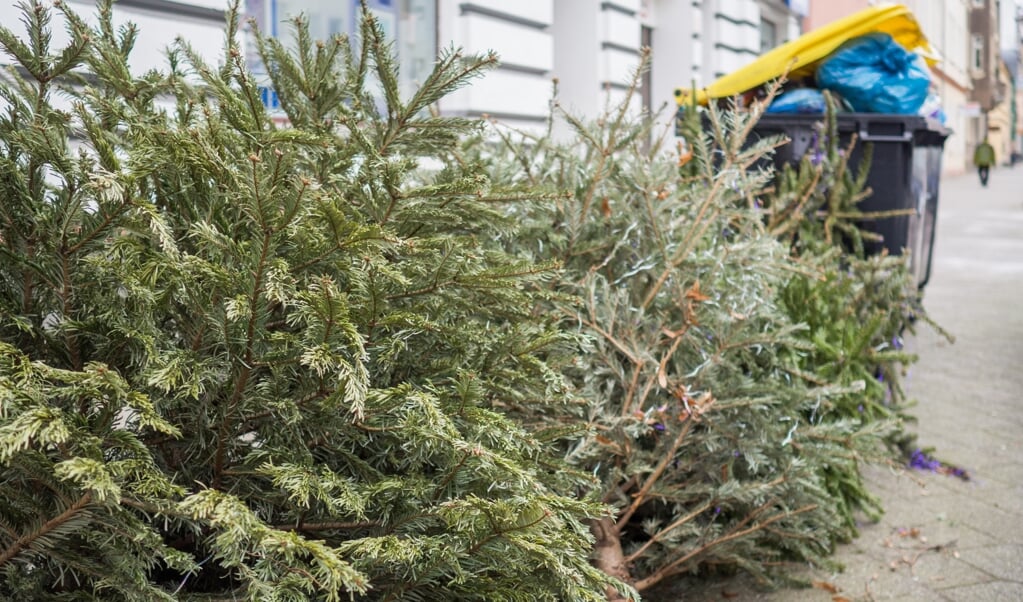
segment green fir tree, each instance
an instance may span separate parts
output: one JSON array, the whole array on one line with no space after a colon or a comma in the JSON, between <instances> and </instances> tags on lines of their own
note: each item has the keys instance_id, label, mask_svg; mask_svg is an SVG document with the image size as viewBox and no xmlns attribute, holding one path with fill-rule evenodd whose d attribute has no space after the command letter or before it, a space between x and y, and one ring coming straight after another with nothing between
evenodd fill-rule
<instances>
[{"instance_id":1,"label":"green fir tree","mask_svg":"<svg viewBox=\"0 0 1023 602\"><path fill-rule=\"evenodd\" d=\"M509 408L540 415L568 402L566 383L555 367L572 339L533 317L552 265L497 248L489 241L519 237L519 225L493 194L482 164L449 162L455 143L479 128L473 120L437 117L430 106L492 66L496 58L446 51L412 98L399 97L394 58L378 24L365 15L357 45L343 38L314 42L299 19L295 49L260 37L259 49L291 125L278 128L260 102L257 82L244 66L235 10L231 11L223 64L208 65L182 41L169 50L168 70L134 74L128 63L138 32L132 25L113 27L110 1L101 2L95 28L62 3L52 12L34 0L23 6L24 33L0 26L0 46L10 66L0 83L0 476L0 596L14 600L597 600L626 588L590 565L588 522L608 515L603 504L563 494L592 487L592 477L571 471L550 454L550 441L509 419ZM51 19L65 23L71 42L61 49L51 44Z\"/></svg>"},{"instance_id":2,"label":"green fir tree","mask_svg":"<svg viewBox=\"0 0 1023 602\"><path fill-rule=\"evenodd\" d=\"M862 295L877 282L855 279L855 286L826 288L818 304L798 305L799 285L814 286L847 259L840 245L821 233L825 219L809 208L791 206L803 198L778 187L769 157L781 139L754 140L751 134L762 109L686 111L683 140L677 142L650 117L637 119L630 114L629 99L590 123L560 108L556 98L546 133L495 128L500 144L473 143L472 152L489 162L496 182L521 193L547 188L548 196L518 216L531 227L510 247L557 258L565 268L552 285L556 301L545 309L588 342L568 371L580 400L577 413L547 416L548 421L569 426L583 420L586 434L566 440L566 458L602 479L596 495L617 508L616 516L592 520L596 565L656 600L683 575L745 570L767 584L784 577L787 563L807 561L825 564L834 543L853 537L852 509L873 506L860 474L862 463L890 459L884 444L897 425L876 397L878 379L864 367L911 358L867 350L888 327L906 317L892 301L903 294L896 279L876 297ZM801 175L791 181L802 186L813 180L823 188L812 200L831 199L844 211L862 195L862 182L843 172L837 159L828 172ZM836 310L854 301L859 313L844 322L845 332L820 328ZM860 352L851 368L827 354L844 344ZM893 258L884 258L874 275L901 273ZM853 227L843 212L827 228ZM863 325L854 321L868 313L886 322ZM847 413L860 399L870 413ZM813 250L797 251L814 239Z\"/></svg>"},{"instance_id":3,"label":"green fir tree","mask_svg":"<svg viewBox=\"0 0 1023 602\"><path fill-rule=\"evenodd\" d=\"M857 464L868 458L879 462L901 462L909 457L914 437L903 428L913 417L907 412L912 405L901 385L902 374L917 358L903 349L903 336L914 331L916 321L922 321L951 339L926 313L907 255L865 254L866 242L881 242L880 236L864 227L864 220L876 220L909 213L905 211L863 212L858 204L874 192L865 186L873 156L873 143L864 144L855 174L848 164L859 142L854 133L844 145L838 126L838 110L828 95L828 112L816 125L812 144L796 165L785 165L777 175L775 192L765 199L768 229L789 245L805 272L795 275L783 291L782 298L790 317L807 325L805 336L813 350L798 357L802 377L812 382L862 383L862 391L833 398L822 405L815 419L859 421L881 431L883 444L870 456L840 456L825 470L829 490L841 503L842 515L852 537L856 532L854 511L861 510L874 519L883 511L877 498L867 491Z\"/></svg>"}]
</instances>

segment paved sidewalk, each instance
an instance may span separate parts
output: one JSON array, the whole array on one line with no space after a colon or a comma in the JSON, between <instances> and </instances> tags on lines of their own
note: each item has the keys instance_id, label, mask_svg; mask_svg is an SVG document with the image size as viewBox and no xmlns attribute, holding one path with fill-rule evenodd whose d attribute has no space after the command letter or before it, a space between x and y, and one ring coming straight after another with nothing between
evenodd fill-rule
<instances>
[{"instance_id":1,"label":"paved sidewalk","mask_svg":"<svg viewBox=\"0 0 1023 602\"><path fill-rule=\"evenodd\" d=\"M913 602L1023 602L1023 166L993 170L988 188L982 188L975 174L942 180L933 270L923 299L930 315L957 338L951 345L924 324L907 343L907 349L920 355L906 382L908 395L919 402L910 412L920 420L909 428L917 433L919 445L935 448L935 457L966 469L972 477L968 482L950 476L913 470L869 469L868 476L873 491L881 497L887 512L881 522L863 526L859 540L840 548L835 558L847 568L839 574L808 570L808 576L818 581L817 588L757 594L744 579L714 584L683 596L686 602L730 600L734 602L828 602L890 600Z\"/></svg>"}]
</instances>

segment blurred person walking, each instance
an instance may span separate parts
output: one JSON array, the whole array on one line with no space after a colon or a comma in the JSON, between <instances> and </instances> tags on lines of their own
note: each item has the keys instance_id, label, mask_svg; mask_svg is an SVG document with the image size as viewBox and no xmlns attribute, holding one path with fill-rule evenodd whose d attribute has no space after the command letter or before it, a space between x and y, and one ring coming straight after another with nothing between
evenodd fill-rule
<instances>
[{"instance_id":1,"label":"blurred person walking","mask_svg":"<svg viewBox=\"0 0 1023 602\"><path fill-rule=\"evenodd\" d=\"M986 187L988 180L990 169L995 164L996 160L995 152L993 147L988 141L986 136L983 141L976 147L973 158L973 162L977 168L981 184Z\"/></svg>"}]
</instances>

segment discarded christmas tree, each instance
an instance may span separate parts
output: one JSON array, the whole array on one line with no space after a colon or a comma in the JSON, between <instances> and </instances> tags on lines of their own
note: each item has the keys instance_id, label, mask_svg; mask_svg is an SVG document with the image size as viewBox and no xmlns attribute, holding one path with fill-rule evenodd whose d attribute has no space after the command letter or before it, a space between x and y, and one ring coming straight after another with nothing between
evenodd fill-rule
<instances>
[{"instance_id":1,"label":"discarded christmas tree","mask_svg":"<svg viewBox=\"0 0 1023 602\"><path fill-rule=\"evenodd\" d=\"M533 228L508 246L559 258L565 270L552 289L569 296L546 310L591 342L571 370L587 432L567 445L566 458L602 479L597 495L618 509L616 516L590 522L597 541L595 563L604 570L633 584L641 593L653 591L680 575L744 569L765 582L785 575L783 567L790 561L824 562L834 543L852 537L851 509L872 504L859 473L862 462L891 457L884 444L898 426L870 399L870 413L850 416L846 411L868 386L877 391L875 375L833 369L825 352L843 344L818 328L838 304L853 302L871 282L826 289L824 304L795 307L801 284L812 286L843 261L842 249L826 239L802 256L784 224L800 224L765 165L776 140L751 141L749 135L762 109L686 113L685 144L673 145L669 130L653 130L653 120L632 118L627 101L590 123L554 106L549 131L538 135L497 127L502 143L490 148L479 142L471 147L489 162L496 181L520 193L546 186L553 202L519 214ZM826 190L845 184L833 197L853 204L861 191L834 168L826 174L802 174L792 180L803 187L814 179ZM872 344L883 329L850 324L851 345ZM868 297L856 305L886 317L891 308ZM571 425L574 417L562 415L551 420Z\"/></svg>"},{"instance_id":2,"label":"discarded christmas tree","mask_svg":"<svg viewBox=\"0 0 1023 602\"><path fill-rule=\"evenodd\" d=\"M595 600L617 586L589 564L590 536L584 521L603 516L604 506L559 494L589 483L547 454L548 444L498 411L501 406L542 408L564 396L560 375L546 365L565 337L535 324L528 312L549 269L480 243L515 234L516 224L487 201L487 177L478 165L447 163L432 171L419 168L421 159L446 159L447 149L477 126L473 121L430 116L428 107L490 66L495 59L446 52L413 98L399 99L393 60L378 24L365 18L356 49L343 38L314 43L299 22L296 49L261 40L262 56L292 127L275 127L243 62L232 11L224 64L209 67L183 43L170 50L168 71L134 75L127 63L137 32L131 25L114 30L109 2L101 2L97 29L60 4L55 18L66 22L71 41L65 49L50 45L50 10L33 1L24 8L24 36L0 27L0 46L15 68L3 74L0 131L0 487L0 596L11 599L488 600Z\"/></svg>"},{"instance_id":3,"label":"discarded christmas tree","mask_svg":"<svg viewBox=\"0 0 1023 602\"><path fill-rule=\"evenodd\" d=\"M844 144L838 130L837 108L826 93L829 109L817 126L809 149L796 165L786 165L776 178L776 191L765 199L768 230L791 246L795 258L807 271L795 275L783 291L783 304L793 319L807 324L806 338L813 350L800 357L804 379L849 385L863 383L860 391L830 399L820 407L819 419L855 421L884 430L883 449L869 458L892 462L909 457L914 437L902 427L913 418L906 410L911 406L901 385L901 375L917 358L903 350L903 337L913 332L916 323L925 323L952 339L927 316L911 269L909 255L867 254L865 243L881 241L879 235L862 227L864 220L878 220L907 211L863 212L858 203L875 192L865 186L872 163L873 145L860 143L854 135ZM852 536L856 532L853 511L859 509L874 517L882 510L876 498L867 491L856 463L867 458L842 456L826 471L828 487L842 504L842 514ZM855 174L848 163L857 145L863 146Z\"/></svg>"}]
</instances>

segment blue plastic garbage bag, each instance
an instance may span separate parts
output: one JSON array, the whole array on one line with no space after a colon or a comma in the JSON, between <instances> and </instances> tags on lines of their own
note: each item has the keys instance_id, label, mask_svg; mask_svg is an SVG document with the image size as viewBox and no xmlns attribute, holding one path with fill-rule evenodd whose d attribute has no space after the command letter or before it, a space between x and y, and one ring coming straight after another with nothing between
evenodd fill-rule
<instances>
[{"instance_id":1,"label":"blue plastic garbage bag","mask_svg":"<svg viewBox=\"0 0 1023 602\"><path fill-rule=\"evenodd\" d=\"M821 64L816 73L818 87L838 92L858 112L906 114L917 114L924 102L929 91L930 75L923 58L908 51L884 33L874 33L851 40L842 46Z\"/></svg>"},{"instance_id":2,"label":"blue plastic garbage bag","mask_svg":"<svg viewBox=\"0 0 1023 602\"><path fill-rule=\"evenodd\" d=\"M826 103L823 94L820 90L809 88L796 88L780 94L767 109L765 113L774 114L789 114L793 113L802 114L811 113L816 114L826 112Z\"/></svg>"}]
</instances>

